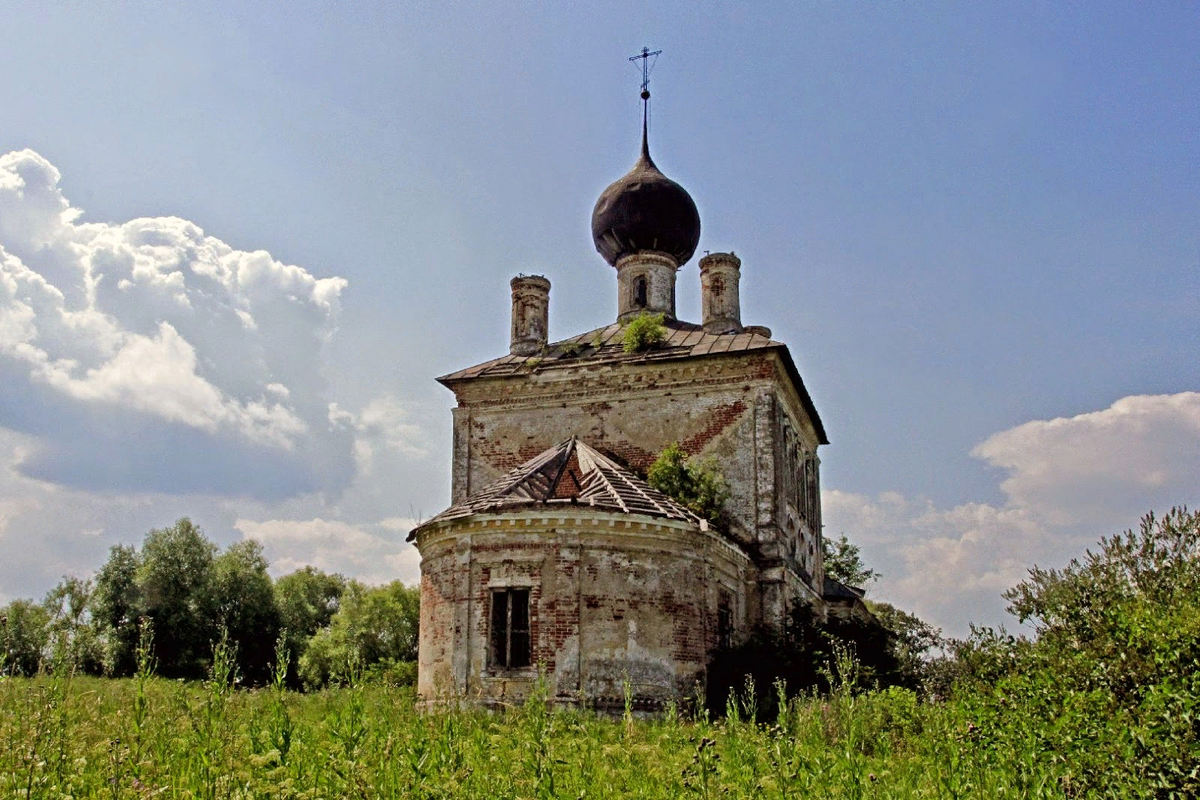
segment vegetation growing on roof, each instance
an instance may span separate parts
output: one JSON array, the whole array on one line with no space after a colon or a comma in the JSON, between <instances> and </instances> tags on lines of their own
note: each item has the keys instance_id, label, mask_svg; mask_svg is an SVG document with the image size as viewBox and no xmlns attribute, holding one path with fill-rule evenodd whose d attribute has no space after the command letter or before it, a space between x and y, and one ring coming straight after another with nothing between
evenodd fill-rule
<instances>
[{"instance_id":1,"label":"vegetation growing on roof","mask_svg":"<svg viewBox=\"0 0 1200 800\"><path fill-rule=\"evenodd\" d=\"M651 486L679 502L701 517L716 522L721 515L725 503L729 497L729 489L712 458L700 460L689 458L678 443L672 443L662 451L648 472L647 478Z\"/></svg>"},{"instance_id":2,"label":"vegetation growing on roof","mask_svg":"<svg viewBox=\"0 0 1200 800\"><path fill-rule=\"evenodd\" d=\"M664 317L663 313L655 314L642 313L629 322L623 333L623 348L625 353L634 353L643 352L658 346L665 341L667 332L663 323Z\"/></svg>"},{"instance_id":3,"label":"vegetation growing on roof","mask_svg":"<svg viewBox=\"0 0 1200 800\"><path fill-rule=\"evenodd\" d=\"M862 560L859 547L849 541L844 533L838 539L822 538L823 558L825 575L838 581L847 586L863 589L870 583L881 577L878 572L867 567Z\"/></svg>"}]
</instances>

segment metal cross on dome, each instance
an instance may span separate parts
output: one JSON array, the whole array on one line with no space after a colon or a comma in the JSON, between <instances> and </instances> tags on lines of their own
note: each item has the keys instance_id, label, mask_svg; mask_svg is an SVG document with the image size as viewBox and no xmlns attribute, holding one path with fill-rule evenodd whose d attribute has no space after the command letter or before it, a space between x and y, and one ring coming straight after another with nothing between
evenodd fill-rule
<instances>
[{"instance_id":1,"label":"metal cross on dome","mask_svg":"<svg viewBox=\"0 0 1200 800\"><path fill-rule=\"evenodd\" d=\"M647 47L643 47L642 53L628 58L629 62L635 62L641 60L642 81L641 88L643 99L647 99L649 95L648 87L649 83L649 75L658 57L662 52L661 50L651 51ZM652 57L655 61L651 61Z\"/></svg>"}]
</instances>

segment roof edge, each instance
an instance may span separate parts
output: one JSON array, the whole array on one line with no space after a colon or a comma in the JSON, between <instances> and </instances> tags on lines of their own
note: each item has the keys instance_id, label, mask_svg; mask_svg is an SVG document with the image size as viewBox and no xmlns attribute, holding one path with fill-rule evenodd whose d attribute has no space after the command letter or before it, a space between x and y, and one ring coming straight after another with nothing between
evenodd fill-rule
<instances>
[{"instance_id":1,"label":"roof edge","mask_svg":"<svg viewBox=\"0 0 1200 800\"><path fill-rule=\"evenodd\" d=\"M728 541L722 529L702 518L698 521L668 517L631 511L621 511L606 507L597 507L588 503L574 502L549 503L541 501L531 501L527 504L513 505L497 509L479 511L468 515L442 519L433 518L412 528L406 536L405 542L414 542L419 534L439 528L446 528L487 518L491 519L511 516L530 515L546 517L557 517L570 516L578 513L597 516L608 515L624 520L631 520L643 524L651 524L667 528L688 529L703 533L710 533Z\"/></svg>"},{"instance_id":2,"label":"roof edge","mask_svg":"<svg viewBox=\"0 0 1200 800\"><path fill-rule=\"evenodd\" d=\"M830 444L820 416L792 358L786 343L776 342L770 346L762 348L763 351L774 351L779 355L785 371L797 392L802 405L812 421L818 437L819 444L826 445ZM454 386L478 380L505 380L523 377L523 373L501 375L452 378L453 372L434 379L453 393ZM689 354L681 354L677 357L667 356L661 357L655 361L669 361L730 356L743 354L747 351L735 351L734 353L720 352L696 356ZM632 358L629 363L635 363Z\"/></svg>"},{"instance_id":3,"label":"roof edge","mask_svg":"<svg viewBox=\"0 0 1200 800\"><path fill-rule=\"evenodd\" d=\"M775 350L779 354L785 369L795 388L803 406L810 417L818 437L819 444L826 445L830 443L823 425L814 403L807 390L786 344L778 343L767 349Z\"/></svg>"}]
</instances>

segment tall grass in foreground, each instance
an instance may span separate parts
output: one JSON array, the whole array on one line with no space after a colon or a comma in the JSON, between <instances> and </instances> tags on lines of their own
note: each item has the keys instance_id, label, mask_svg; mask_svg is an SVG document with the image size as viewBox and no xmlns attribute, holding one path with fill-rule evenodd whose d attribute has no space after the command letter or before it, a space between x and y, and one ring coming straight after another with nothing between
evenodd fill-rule
<instances>
[{"instance_id":1,"label":"tall grass in foreground","mask_svg":"<svg viewBox=\"0 0 1200 800\"><path fill-rule=\"evenodd\" d=\"M959 704L926 705L900 689L858 695L839 690L828 698L784 701L785 712L769 724L750 722L745 704L731 700L726 719L714 723L703 713L690 720L670 712L660 721L607 720L582 712L553 712L542 695L504 715L462 710L433 715L416 714L411 690L359 685L307 695L286 692L280 676L273 686L255 691L237 691L218 662L207 682L186 684L150 677L148 670L131 680L58 677L0 680L0 798L391 798L395 797L580 798L1033 798L1069 796L1069 768L1041 754L1032 731L1022 739L1017 724L1000 738L982 729Z\"/></svg>"}]
</instances>

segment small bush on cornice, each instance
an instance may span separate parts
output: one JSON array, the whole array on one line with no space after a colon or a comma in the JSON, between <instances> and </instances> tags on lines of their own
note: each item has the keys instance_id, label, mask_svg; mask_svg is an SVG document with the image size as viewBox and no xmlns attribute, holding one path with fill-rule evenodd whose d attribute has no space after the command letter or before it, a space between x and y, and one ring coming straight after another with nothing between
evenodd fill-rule
<instances>
[{"instance_id":1,"label":"small bush on cornice","mask_svg":"<svg viewBox=\"0 0 1200 800\"><path fill-rule=\"evenodd\" d=\"M684 505L698 515L714 523L719 522L725 504L729 497L728 486L712 458L702 460L690 459L676 442L665 448L648 470L647 476L649 485Z\"/></svg>"},{"instance_id":2,"label":"small bush on cornice","mask_svg":"<svg viewBox=\"0 0 1200 800\"><path fill-rule=\"evenodd\" d=\"M642 313L629 322L623 334L623 348L625 353L634 353L643 352L658 346L665 341L667 332L663 324L664 314L654 314Z\"/></svg>"}]
</instances>

